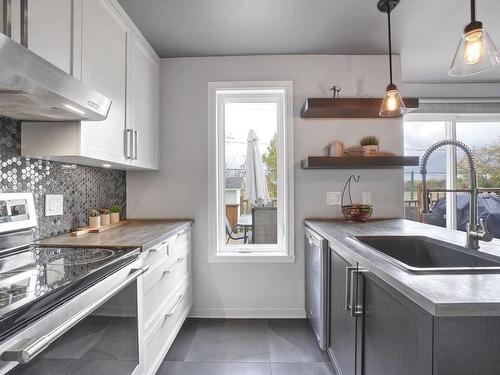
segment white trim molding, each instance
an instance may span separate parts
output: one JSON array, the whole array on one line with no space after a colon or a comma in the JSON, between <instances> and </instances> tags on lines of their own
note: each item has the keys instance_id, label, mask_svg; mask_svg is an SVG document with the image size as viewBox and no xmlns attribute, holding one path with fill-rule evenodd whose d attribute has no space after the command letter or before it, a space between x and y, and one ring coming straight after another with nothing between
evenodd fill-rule
<instances>
[{"instance_id":1,"label":"white trim molding","mask_svg":"<svg viewBox=\"0 0 500 375\"><path fill-rule=\"evenodd\" d=\"M258 309L252 308L193 308L188 316L191 318L218 318L241 319L302 319L306 318L306 314L305 309L301 308L260 308Z\"/></svg>"},{"instance_id":2,"label":"white trim molding","mask_svg":"<svg viewBox=\"0 0 500 375\"><path fill-rule=\"evenodd\" d=\"M209 234L208 243L209 252L208 256L209 262L236 263L251 263L276 262L291 263L295 261L294 244L294 230L293 217L294 213L293 166L293 87L292 81L273 81L269 82L208 82L208 180L209 184L208 195L209 208L208 212ZM225 245L224 172L224 112L225 104L233 102L263 102L276 103L278 111L277 137L278 143L278 243L274 245Z\"/></svg>"}]
</instances>

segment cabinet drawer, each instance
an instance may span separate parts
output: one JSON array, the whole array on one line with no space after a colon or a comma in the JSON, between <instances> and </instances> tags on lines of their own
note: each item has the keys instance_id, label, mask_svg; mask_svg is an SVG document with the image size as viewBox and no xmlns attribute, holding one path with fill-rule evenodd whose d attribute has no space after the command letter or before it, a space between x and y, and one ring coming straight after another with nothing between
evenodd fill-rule
<instances>
[{"instance_id":1,"label":"cabinet drawer","mask_svg":"<svg viewBox=\"0 0 500 375\"><path fill-rule=\"evenodd\" d=\"M143 299L143 313L144 319L147 327L154 314L160 308L161 310L161 303L165 301L178 285L180 281L187 277L190 271L190 255L188 249L187 249L176 257L168 257L162 262L144 275L144 283L143 288L144 292Z\"/></svg>"},{"instance_id":2,"label":"cabinet drawer","mask_svg":"<svg viewBox=\"0 0 500 375\"><path fill-rule=\"evenodd\" d=\"M184 319L187 315L186 310L191 306L191 288L188 277L171 296L167 303L163 304L162 309L155 317L150 327L146 332L145 341L145 348L144 352L146 369L150 369L158 363L166 353L182 324Z\"/></svg>"},{"instance_id":3,"label":"cabinet drawer","mask_svg":"<svg viewBox=\"0 0 500 375\"><path fill-rule=\"evenodd\" d=\"M166 257L170 257L173 246L175 239L175 235L165 240L154 245L145 252L143 256L143 260L144 264L153 267L164 260Z\"/></svg>"}]
</instances>

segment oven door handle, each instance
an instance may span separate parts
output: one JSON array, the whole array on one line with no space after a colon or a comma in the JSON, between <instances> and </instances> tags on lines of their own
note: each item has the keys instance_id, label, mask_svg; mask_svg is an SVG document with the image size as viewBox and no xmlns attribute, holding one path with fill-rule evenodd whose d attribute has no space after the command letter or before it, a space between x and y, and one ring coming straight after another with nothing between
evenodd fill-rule
<instances>
[{"instance_id":1,"label":"oven door handle","mask_svg":"<svg viewBox=\"0 0 500 375\"><path fill-rule=\"evenodd\" d=\"M150 266L145 266L138 269L132 269L128 277L123 282L116 286L99 299L92 303L75 315L57 327L51 332L41 337L28 339L19 343L15 346L3 352L0 358L5 361L15 361L21 363L26 363L30 361L35 357L46 349L49 345L82 320L93 311L103 304L128 285L148 270Z\"/></svg>"}]
</instances>

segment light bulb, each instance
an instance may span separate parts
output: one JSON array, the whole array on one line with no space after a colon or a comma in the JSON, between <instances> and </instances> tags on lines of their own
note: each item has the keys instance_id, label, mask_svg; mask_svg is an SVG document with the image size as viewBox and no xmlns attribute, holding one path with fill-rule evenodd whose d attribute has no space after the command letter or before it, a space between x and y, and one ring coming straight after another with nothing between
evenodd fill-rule
<instances>
[{"instance_id":1,"label":"light bulb","mask_svg":"<svg viewBox=\"0 0 500 375\"><path fill-rule=\"evenodd\" d=\"M406 107L396 86L391 83L387 88L379 113L380 116L385 117L397 117L403 115L406 111Z\"/></svg>"},{"instance_id":2,"label":"light bulb","mask_svg":"<svg viewBox=\"0 0 500 375\"><path fill-rule=\"evenodd\" d=\"M391 112L396 110L398 107L398 102L395 94L397 93L393 92L388 92L387 95L387 99L386 106L387 110Z\"/></svg>"},{"instance_id":3,"label":"light bulb","mask_svg":"<svg viewBox=\"0 0 500 375\"><path fill-rule=\"evenodd\" d=\"M480 62L484 55L484 50L483 29L471 31L464 35L465 42L464 55L464 63L470 65L476 64Z\"/></svg>"}]
</instances>

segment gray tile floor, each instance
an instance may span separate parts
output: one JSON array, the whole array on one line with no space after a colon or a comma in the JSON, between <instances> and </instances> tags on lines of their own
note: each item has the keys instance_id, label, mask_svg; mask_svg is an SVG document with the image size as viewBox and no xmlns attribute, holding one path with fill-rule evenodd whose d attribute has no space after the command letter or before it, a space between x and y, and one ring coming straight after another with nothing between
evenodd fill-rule
<instances>
[{"instance_id":1,"label":"gray tile floor","mask_svg":"<svg viewBox=\"0 0 500 375\"><path fill-rule=\"evenodd\" d=\"M156 375L336 375L327 355L319 349L307 320L296 319L290 320L237 320L215 319L188 319L181 330Z\"/></svg>"}]
</instances>

